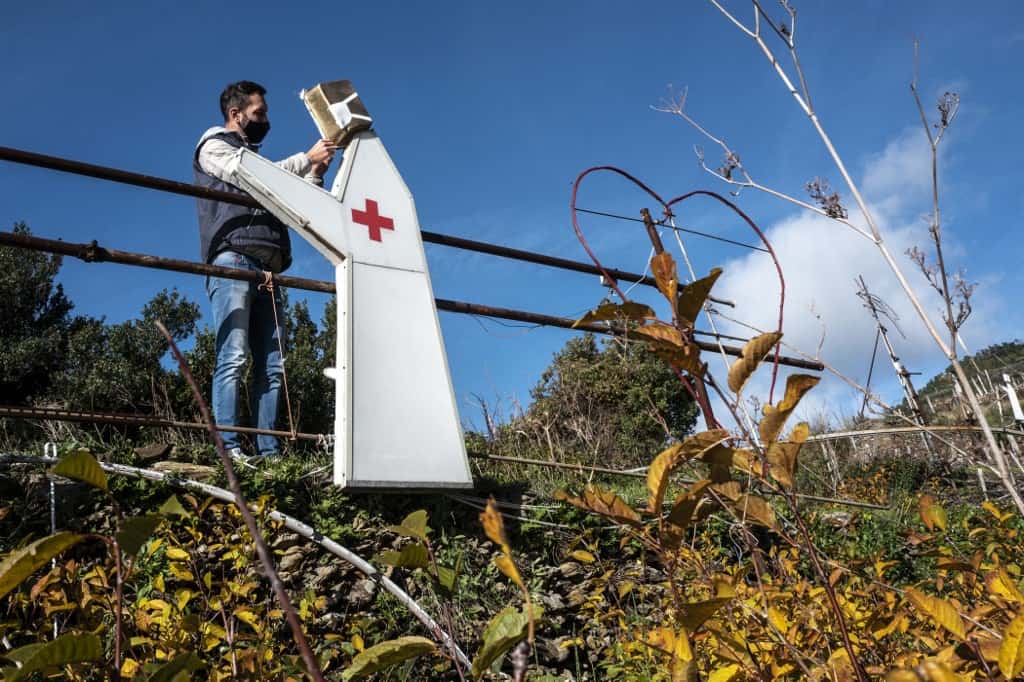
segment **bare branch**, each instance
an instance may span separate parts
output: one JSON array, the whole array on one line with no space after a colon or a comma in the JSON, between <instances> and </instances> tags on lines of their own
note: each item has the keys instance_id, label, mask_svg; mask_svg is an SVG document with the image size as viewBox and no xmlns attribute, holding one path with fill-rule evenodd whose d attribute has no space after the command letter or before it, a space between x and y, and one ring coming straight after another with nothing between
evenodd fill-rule
<instances>
[{"instance_id":1,"label":"bare branch","mask_svg":"<svg viewBox=\"0 0 1024 682\"><path fill-rule=\"evenodd\" d=\"M716 0L709 0L726 18L745 34L752 38L756 36L755 32L749 29L732 14L727 10Z\"/></svg>"},{"instance_id":2,"label":"bare branch","mask_svg":"<svg viewBox=\"0 0 1024 682\"><path fill-rule=\"evenodd\" d=\"M828 217L840 220L844 220L848 218L848 211L842 206L838 192L833 192L827 179L819 177L817 177L806 183L806 189L811 197L817 202L819 207Z\"/></svg>"},{"instance_id":3,"label":"bare branch","mask_svg":"<svg viewBox=\"0 0 1024 682\"><path fill-rule=\"evenodd\" d=\"M925 277L928 282L941 296L945 296L945 292L937 268L933 265L928 265L926 254L915 245L905 252L909 259L914 262Z\"/></svg>"},{"instance_id":4,"label":"bare branch","mask_svg":"<svg viewBox=\"0 0 1024 682\"><path fill-rule=\"evenodd\" d=\"M825 209L761 184L753 179L750 173L742 163L739 154L729 147L725 140L714 135L685 111L687 94L685 90L682 96L663 99L661 106L651 107L656 111L672 114L680 117L696 130L723 150L724 164L716 169L708 166L703 148L695 145L695 154L703 170L713 176L738 189L731 193L736 197L741 190L748 187L793 204L805 210L833 219L851 229L863 237L874 241L874 237L868 232L851 222L848 217L834 211L830 213ZM737 179L737 171L741 178Z\"/></svg>"}]
</instances>

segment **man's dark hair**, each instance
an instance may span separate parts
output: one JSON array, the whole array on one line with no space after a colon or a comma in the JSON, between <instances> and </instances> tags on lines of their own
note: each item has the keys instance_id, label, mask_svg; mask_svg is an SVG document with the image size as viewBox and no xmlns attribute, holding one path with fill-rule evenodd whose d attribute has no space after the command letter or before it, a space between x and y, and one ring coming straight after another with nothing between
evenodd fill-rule
<instances>
[{"instance_id":1,"label":"man's dark hair","mask_svg":"<svg viewBox=\"0 0 1024 682\"><path fill-rule=\"evenodd\" d=\"M262 95L266 95L266 90L263 86L251 81L240 81L227 85L220 96L220 108L225 121L227 120L229 109L234 108L244 109L249 103L249 97L254 94Z\"/></svg>"}]
</instances>

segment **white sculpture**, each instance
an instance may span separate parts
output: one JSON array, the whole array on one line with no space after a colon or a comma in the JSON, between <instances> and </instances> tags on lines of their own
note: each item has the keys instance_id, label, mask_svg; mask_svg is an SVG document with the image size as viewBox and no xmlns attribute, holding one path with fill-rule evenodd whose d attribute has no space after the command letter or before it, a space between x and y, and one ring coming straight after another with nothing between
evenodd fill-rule
<instances>
[{"instance_id":1,"label":"white sculpture","mask_svg":"<svg viewBox=\"0 0 1024 682\"><path fill-rule=\"evenodd\" d=\"M330 192L308 183L249 150L239 149L232 165L234 183L305 238L335 266L337 289L337 366L327 374L336 382L334 483L354 488L470 488L472 481L413 198L378 136L368 126L370 121L353 90L346 100L327 108L336 119L333 130L322 112L309 108L324 135L347 142L342 163ZM329 83L309 91L322 96Z\"/></svg>"}]
</instances>

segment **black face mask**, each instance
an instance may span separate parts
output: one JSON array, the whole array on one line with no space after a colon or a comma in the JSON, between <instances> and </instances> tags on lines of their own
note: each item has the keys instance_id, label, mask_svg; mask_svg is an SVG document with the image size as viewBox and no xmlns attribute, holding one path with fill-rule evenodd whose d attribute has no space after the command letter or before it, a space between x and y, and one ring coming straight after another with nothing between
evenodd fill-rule
<instances>
[{"instance_id":1,"label":"black face mask","mask_svg":"<svg viewBox=\"0 0 1024 682\"><path fill-rule=\"evenodd\" d=\"M260 144L270 130L270 125L269 121L261 121L250 120L242 126L242 130L249 142L257 145Z\"/></svg>"}]
</instances>

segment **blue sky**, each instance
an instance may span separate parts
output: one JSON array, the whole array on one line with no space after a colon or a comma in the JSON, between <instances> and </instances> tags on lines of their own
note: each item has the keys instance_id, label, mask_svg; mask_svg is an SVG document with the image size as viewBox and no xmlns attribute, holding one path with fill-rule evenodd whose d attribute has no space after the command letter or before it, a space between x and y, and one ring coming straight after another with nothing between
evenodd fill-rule
<instances>
[{"instance_id":1,"label":"blue sky","mask_svg":"<svg viewBox=\"0 0 1024 682\"><path fill-rule=\"evenodd\" d=\"M191 152L201 131L219 122L217 96L226 82L250 78L266 85L273 128L263 152L277 158L308 147L317 134L296 93L317 81L353 79L414 196L422 228L584 260L568 219L571 184L580 170L606 163L629 169L666 195L721 186L698 168L691 147L704 141L680 119L652 110L670 86L689 89L689 112L731 143L760 182L800 196L806 180L821 174L846 194L813 131L751 43L705 2L578 2L174 3L69 3L40 1L0 7L0 84L0 144L189 181ZM972 347L1021 336L1018 216L1022 215L1019 65L1024 57L1024 12L1016 2L840 3L820 1L798 2L801 55L816 107L856 178L864 182L898 249L926 239L920 216L929 210L923 137L908 89L914 36L921 38L922 89L928 105L941 90L953 87L963 95L962 110L943 151L943 202L951 259L979 283L975 316L963 333ZM873 251L785 204L747 191L739 204L782 243L783 266L793 278L789 338L814 352L818 326L807 310L810 301L826 322L825 358L863 380L874 336L853 294L852 276L863 272L904 315L905 359L912 369L933 372L944 364L919 331ZM194 203L185 198L0 162L0 221L26 220L36 234L179 258L196 259L198 248ZM528 390L569 334L563 330L525 329L441 312L441 320L463 420L480 423L469 398L475 393L506 408L528 400ZM428 245L434 290L441 297L575 317L604 296L594 279ZM156 290L174 286L207 309L200 278L67 260L61 277L79 312L117 321L135 316ZM721 291L737 301L736 316L766 325L776 290L763 255L690 236L686 244L699 274L718 264L727 268ZM646 240L636 224L587 217L583 227L606 264L641 271L647 256ZM632 215L650 202L620 182L597 178L581 190L580 206ZM707 202L692 202L679 214L682 224L743 241L752 239L737 220ZM291 274L330 280L331 268L311 248L301 245ZM837 401L829 410L841 416L854 401L835 383L820 393ZM878 383L886 398L897 399L895 384ZM317 316L326 299L309 295Z\"/></svg>"}]
</instances>

